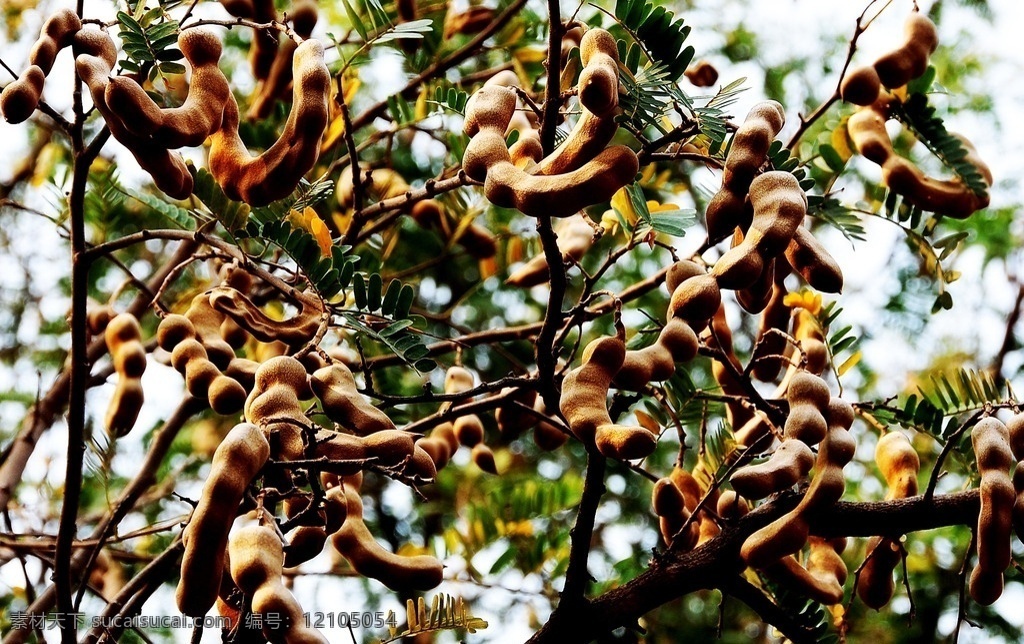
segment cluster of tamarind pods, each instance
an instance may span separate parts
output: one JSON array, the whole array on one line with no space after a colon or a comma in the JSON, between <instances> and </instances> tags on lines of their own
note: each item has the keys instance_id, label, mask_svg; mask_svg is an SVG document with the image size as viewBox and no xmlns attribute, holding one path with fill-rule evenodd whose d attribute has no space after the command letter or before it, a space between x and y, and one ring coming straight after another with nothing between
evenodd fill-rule
<instances>
[{"instance_id":1,"label":"cluster of tamarind pods","mask_svg":"<svg viewBox=\"0 0 1024 644\"><path fill-rule=\"evenodd\" d=\"M192 193L193 180L178 149L210 142L209 169L229 197L255 205L264 205L289 195L315 163L328 121L331 77L324 60L324 50L319 41L311 39L278 48L276 38L271 36L272 49L264 42L267 32L258 29L253 45L254 69L267 70L256 77L263 83L253 105L254 115L262 114L290 81L293 90L292 108L279 139L263 153L253 157L238 135L239 109L226 78L218 65L223 47L216 34L198 27L180 32L178 46L193 70L186 101L179 107L161 108L146 92L135 74L111 75L117 60L117 49L107 32L93 25L83 25L74 10L60 10L47 20L29 58L30 65L0 95L0 110L10 123L24 122L39 105L45 79L59 50L70 46L75 54L76 72L89 89L93 102L113 137L132 153L141 167L151 175L157 187L173 198L183 199ZM293 19L297 33L307 37L316 21L316 7L308 3L297 5ZM238 13L243 2L230 3Z\"/></svg>"}]
</instances>

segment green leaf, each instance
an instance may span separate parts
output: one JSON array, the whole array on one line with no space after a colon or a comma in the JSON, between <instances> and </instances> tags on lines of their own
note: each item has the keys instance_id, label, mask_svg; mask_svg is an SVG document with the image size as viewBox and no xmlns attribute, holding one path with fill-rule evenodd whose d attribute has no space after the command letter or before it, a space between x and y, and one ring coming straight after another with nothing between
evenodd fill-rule
<instances>
[{"instance_id":1,"label":"green leaf","mask_svg":"<svg viewBox=\"0 0 1024 644\"><path fill-rule=\"evenodd\" d=\"M158 197L144 193L133 193L125 192L123 193L150 207L182 229L189 230L196 230L196 221L194 216L187 210L169 203Z\"/></svg>"},{"instance_id":2,"label":"green leaf","mask_svg":"<svg viewBox=\"0 0 1024 644\"><path fill-rule=\"evenodd\" d=\"M366 310L371 312L380 309L382 301L382 279L379 273L373 273L369 275L367 290L367 301Z\"/></svg>"},{"instance_id":3,"label":"green leaf","mask_svg":"<svg viewBox=\"0 0 1024 644\"><path fill-rule=\"evenodd\" d=\"M353 295L357 309L366 310L367 299L365 279L361 273L357 273L354 277L353 282Z\"/></svg>"},{"instance_id":4,"label":"green leaf","mask_svg":"<svg viewBox=\"0 0 1024 644\"><path fill-rule=\"evenodd\" d=\"M395 310L402 287L401 282L397 279L392 279L389 283L385 292L381 306L382 315L390 316L394 314Z\"/></svg>"},{"instance_id":5,"label":"green leaf","mask_svg":"<svg viewBox=\"0 0 1024 644\"><path fill-rule=\"evenodd\" d=\"M415 297L415 292L413 288L407 284L402 286L395 307L394 317L400 319L408 317Z\"/></svg>"},{"instance_id":6,"label":"green leaf","mask_svg":"<svg viewBox=\"0 0 1024 644\"><path fill-rule=\"evenodd\" d=\"M651 214L651 225L652 229L658 232L678 237L684 237L687 229L694 225L697 222L696 211L692 209L679 209L670 211L659 211Z\"/></svg>"},{"instance_id":7,"label":"green leaf","mask_svg":"<svg viewBox=\"0 0 1024 644\"><path fill-rule=\"evenodd\" d=\"M406 319L394 322L377 333L382 338L387 338L413 325L413 321Z\"/></svg>"},{"instance_id":8,"label":"green leaf","mask_svg":"<svg viewBox=\"0 0 1024 644\"><path fill-rule=\"evenodd\" d=\"M349 0L342 0L345 11L352 25L364 42L368 40L368 33L362 21L349 2Z\"/></svg>"}]
</instances>

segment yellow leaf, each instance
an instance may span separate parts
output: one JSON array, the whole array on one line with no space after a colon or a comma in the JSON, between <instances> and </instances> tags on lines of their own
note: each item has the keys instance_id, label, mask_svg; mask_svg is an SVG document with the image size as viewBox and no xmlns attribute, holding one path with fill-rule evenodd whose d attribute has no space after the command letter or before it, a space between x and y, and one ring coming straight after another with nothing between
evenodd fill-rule
<instances>
[{"instance_id":1,"label":"yellow leaf","mask_svg":"<svg viewBox=\"0 0 1024 644\"><path fill-rule=\"evenodd\" d=\"M526 64L543 62L546 58L546 52L544 49L537 47L521 47L513 51L513 57L520 62Z\"/></svg>"},{"instance_id":2,"label":"yellow leaf","mask_svg":"<svg viewBox=\"0 0 1024 644\"><path fill-rule=\"evenodd\" d=\"M345 130L345 126L343 118L339 115L333 119L325 133L322 144L322 151L331 148L343 137Z\"/></svg>"},{"instance_id":3,"label":"yellow leaf","mask_svg":"<svg viewBox=\"0 0 1024 644\"><path fill-rule=\"evenodd\" d=\"M340 211L334 211L332 214L332 218L338 230L342 233L347 232L352 220L354 213L352 209L346 209L344 212Z\"/></svg>"},{"instance_id":4,"label":"yellow leaf","mask_svg":"<svg viewBox=\"0 0 1024 644\"><path fill-rule=\"evenodd\" d=\"M497 272L497 264L494 258L488 258L479 260L479 269L481 280L484 280L496 274Z\"/></svg>"},{"instance_id":5,"label":"yellow leaf","mask_svg":"<svg viewBox=\"0 0 1024 644\"><path fill-rule=\"evenodd\" d=\"M307 223L308 230L313 236L321 250L323 257L330 257L333 244L330 231L324 222L319 217L311 207L307 206L304 212L304 217Z\"/></svg>"},{"instance_id":6,"label":"yellow leaf","mask_svg":"<svg viewBox=\"0 0 1024 644\"><path fill-rule=\"evenodd\" d=\"M425 83L421 89L416 101L414 111L414 118L418 121L426 118L428 113L427 102L427 91Z\"/></svg>"},{"instance_id":7,"label":"yellow leaf","mask_svg":"<svg viewBox=\"0 0 1024 644\"><path fill-rule=\"evenodd\" d=\"M655 434L659 434L661 430L659 423L655 419L645 412L641 410L635 410L634 413L640 425L649 431Z\"/></svg>"},{"instance_id":8,"label":"yellow leaf","mask_svg":"<svg viewBox=\"0 0 1024 644\"><path fill-rule=\"evenodd\" d=\"M853 155L853 151L850 146L847 128L847 120L844 119L842 123L832 131L830 139L830 144L844 162L849 160Z\"/></svg>"},{"instance_id":9,"label":"yellow leaf","mask_svg":"<svg viewBox=\"0 0 1024 644\"><path fill-rule=\"evenodd\" d=\"M862 357L862 351L857 351L844 361L837 369L837 374L842 377L847 371L859 363Z\"/></svg>"}]
</instances>

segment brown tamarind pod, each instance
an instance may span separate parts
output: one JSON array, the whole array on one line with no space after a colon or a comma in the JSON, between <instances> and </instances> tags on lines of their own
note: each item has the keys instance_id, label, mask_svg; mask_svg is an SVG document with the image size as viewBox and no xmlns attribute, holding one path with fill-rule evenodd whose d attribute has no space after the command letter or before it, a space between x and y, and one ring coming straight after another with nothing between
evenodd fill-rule
<instances>
[{"instance_id":1,"label":"brown tamarind pod","mask_svg":"<svg viewBox=\"0 0 1024 644\"><path fill-rule=\"evenodd\" d=\"M29 65L16 80L5 86L0 97L0 112L8 123L15 124L22 123L30 117L39 104L45 80L45 75L41 68L35 65Z\"/></svg>"},{"instance_id":2,"label":"brown tamarind pod","mask_svg":"<svg viewBox=\"0 0 1024 644\"><path fill-rule=\"evenodd\" d=\"M911 80L920 76L926 71L929 57L939 45L935 24L923 13L916 11L909 15L904 28L905 41L900 48L877 59L873 65L883 86L890 89L903 86Z\"/></svg>"},{"instance_id":3,"label":"brown tamarind pod","mask_svg":"<svg viewBox=\"0 0 1024 644\"><path fill-rule=\"evenodd\" d=\"M254 387L246 400L243 411L246 420L260 427L269 435L276 436L273 453L275 457L284 460L295 460L304 457L305 445L302 428L309 425L299 400L307 395L308 386L305 369L299 361L289 356L278 356L263 363L256 372Z\"/></svg>"},{"instance_id":4,"label":"brown tamarind pod","mask_svg":"<svg viewBox=\"0 0 1024 644\"><path fill-rule=\"evenodd\" d=\"M665 283L668 291L671 295L683 282L690 278L706 274L706 270L699 264L689 259L684 259L675 262L670 266L666 274Z\"/></svg>"},{"instance_id":5,"label":"brown tamarind pod","mask_svg":"<svg viewBox=\"0 0 1024 644\"><path fill-rule=\"evenodd\" d=\"M405 469L405 473L409 475L417 478L421 481L426 482L433 481L436 477L437 469L431 456L421 447L417 441L412 455Z\"/></svg>"},{"instance_id":6,"label":"brown tamarind pod","mask_svg":"<svg viewBox=\"0 0 1024 644\"><path fill-rule=\"evenodd\" d=\"M160 108L136 80L127 76L114 77L108 82L104 96L107 106L120 120L124 128L133 134L141 137L152 136L152 144L170 149L201 144L220 127L225 104L231 92L227 79L218 66L222 51L221 43L214 33L201 29L191 29L180 32L178 45L193 71L187 97L179 108Z\"/></svg>"},{"instance_id":7,"label":"brown tamarind pod","mask_svg":"<svg viewBox=\"0 0 1024 644\"><path fill-rule=\"evenodd\" d=\"M521 408L519 404L532 409L537 399L537 394L535 390L522 387L515 388L507 387L501 391L506 402L496 410L494 416L497 427L501 436L511 439L519 436L522 432L535 426L538 421L536 417L528 411Z\"/></svg>"},{"instance_id":8,"label":"brown tamarind pod","mask_svg":"<svg viewBox=\"0 0 1024 644\"><path fill-rule=\"evenodd\" d=\"M284 94L292 80L292 68L294 53L298 44L291 38L282 38L277 48L272 62L265 78L259 85L248 110L247 118L251 120L259 120L267 118L270 114L275 101ZM317 5L311 0L299 0L293 4L288 13L287 17L292 24L295 32L303 41L310 38L318 18ZM269 53L265 56L270 57Z\"/></svg>"},{"instance_id":9,"label":"brown tamarind pod","mask_svg":"<svg viewBox=\"0 0 1024 644\"><path fill-rule=\"evenodd\" d=\"M978 468L981 475L980 494L980 508L976 534L978 561L970 579L969 592L974 600L984 605L992 604L1000 595L1003 587L1002 574L1011 563L1011 551L1010 547L1013 511L1017 495L1008 473L1014 459L1010 448L1008 427L993 416L988 416L979 421L972 431L972 440Z\"/></svg>"},{"instance_id":10,"label":"brown tamarind pod","mask_svg":"<svg viewBox=\"0 0 1024 644\"><path fill-rule=\"evenodd\" d=\"M258 81L263 81L267 80L278 50L278 32L273 29L255 29L252 34L249 53L249 60L254 78ZM255 22L266 23L278 20L278 16L273 0L252 0L253 13L252 18Z\"/></svg>"},{"instance_id":11,"label":"brown tamarind pod","mask_svg":"<svg viewBox=\"0 0 1024 644\"><path fill-rule=\"evenodd\" d=\"M556 245L561 253L564 262L578 263L593 244L595 240L595 232L585 216L581 214L577 214L559 221L555 225L555 230L557 237ZM506 284L519 287L526 288L545 283L549 280L549 268L545 254L541 252L507 278Z\"/></svg>"},{"instance_id":12,"label":"brown tamarind pod","mask_svg":"<svg viewBox=\"0 0 1024 644\"><path fill-rule=\"evenodd\" d=\"M827 540L812 536L809 541L811 545L806 568L802 566L791 556L784 557L764 568L764 572L772 579L807 596L815 601L828 605L834 605L840 603L843 597L843 588L847 575L847 570L840 553L845 547L845 539Z\"/></svg>"},{"instance_id":13,"label":"brown tamarind pod","mask_svg":"<svg viewBox=\"0 0 1024 644\"><path fill-rule=\"evenodd\" d=\"M784 437L799 439L809 445L815 445L825 437L827 429L827 423L824 416L830 401L830 394L828 386L820 377L801 371L794 375L789 384L787 399L790 405L790 411L784 426Z\"/></svg>"},{"instance_id":14,"label":"brown tamarind pod","mask_svg":"<svg viewBox=\"0 0 1024 644\"><path fill-rule=\"evenodd\" d=\"M792 239L784 252L786 258L793 270L801 276L810 286L816 290L828 293L841 293L843 285L843 274L838 264L808 229L801 226L796 229Z\"/></svg>"},{"instance_id":15,"label":"brown tamarind pod","mask_svg":"<svg viewBox=\"0 0 1024 644\"><path fill-rule=\"evenodd\" d=\"M269 317L241 292L228 286L220 286L211 290L208 295L209 303L218 311L228 316L257 339L263 342L281 341L292 347L300 346L312 340L319 329L324 313L324 306L322 300L314 294L304 292L292 294L299 306L299 312L294 316L285 320L276 320Z\"/></svg>"},{"instance_id":16,"label":"brown tamarind pod","mask_svg":"<svg viewBox=\"0 0 1024 644\"><path fill-rule=\"evenodd\" d=\"M656 343L640 350L627 351L622 365L612 381L617 388L640 392L649 382L667 380L674 374L677 362L688 362L696 356L699 344L697 336L686 322L679 318L670 318L660 333Z\"/></svg>"},{"instance_id":17,"label":"brown tamarind pod","mask_svg":"<svg viewBox=\"0 0 1024 644\"><path fill-rule=\"evenodd\" d=\"M773 287L775 271L775 259L771 258L765 266L757 280L751 286L735 291L736 299L740 306L749 313L756 314L760 313L764 310L771 298Z\"/></svg>"},{"instance_id":18,"label":"brown tamarind pod","mask_svg":"<svg viewBox=\"0 0 1024 644\"><path fill-rule=\"evenodd\" d=\"M866 550L870 557L866 562L861 570L857 591L858 597L868 606L877 610L886 605L892 597L894 590L893 572L901 560L900 548L898 544L887 538L881 537L874 537L868 541Z\"/></svg>"},{"instance_id":19,"label":"brown tamarind pod","mask_svg":"<svg viewBox=\"0 0 1024 644\"><path fill-rule=\"evenodd\" d=\"M1009 446L1014 457L1018 462L1011 479L1016 493L1016 498L1012 514L1012 519L1014 527L1014 531L1017 536L1018 540L1024 540L1024 467L1019 464L1024 460L1024 413L1016 413L1006 422Z\"/></svg>"},{"instance_id":20,"label":"brown tamarind pod","mask_svg":"<svg viewBox=\"0 0 1024 644\"><path fill-rule=\"evenodd\" d=\"M898 431L890 431L879 439L875 449L875 460L888 486L887 499L905 498L916 495L918 490L917 476L920 466L920 460L918 455L906 435Z\"/></svg>"},{"instance_id":21,"label":"brown tamarind pod","mask_svg":"<svg viewBox=\"0 0 1024 644\"><path fill-rule=\"evenodd\" d=\"M568 434L564 432L552 423L542 420L534 427L534 441L540 449L547 451L552 451L559 448L567 442L568 438ZM550 416L542 396L537 396L534 403L534 409L546 416Z\"/></svg>"},{"instance_id":22,"label":"brown tamarind pod","mask_svg":"<svg viewBox=\"0 0 1024 644\"><path fill-rule=\"evenodd\" d=\"M42 28L40 36L34 44L28 56L29 65L15 80L7 85L0 94L0 112L9 123L15 124L23 122L29 118L38 106L46 77L52 68L57 53L71 44L76 33L82 29L81 20L75 11L65 8L57 11L48 18Z\"/></svg>"},{"instance_id":23,"label":"brown tamarind pod","mask_svg":"<svg viewBox=\"0 0 1024 644\"><path fill-rule=\"evenodd\" d=\"M730 482L737 493L748 499L757 500L794 485L810 471L814 463L814 454L806 444L798 440L784 440L766 462L740 468L730 477Z\"/></svg>"},{"instance_id":24,"label":"brown tamarind pod","mask_svg":"<svg viewBox=\"0 0 1024 644\"><path fill-rule=\"evenodd\" d=\"M461 444L471 448L483 442L485 430L482 422L478 416L474 414L469 414L456 419L453 424L453 431Z\"/></svg>"},{"instance_id":25,"label":"brown tamarind pod","mask_svg":"<svg viewBox=\"0 0 1024 644\"><path fill-rule=\"evenodd\" d=\"M685 77L696 87L709 87L715 84L718 80L719 74L716 68L709 62L701 59L686 69L684 73Z\"/></svg>"},{"instance_id":26,"label":"brown tamarind pod","mask_svg":"<svg viewBox=\"0 0 1024 644\"><path fill-rule=\"evenodd\" d=\"M783 271L777 271L770 300L762 313L754 349L751 358L752 367L751 372L755 378L764 382L775 381L785 361L784 355L788 347L788 341L784 334L788 331L791 315L790 308L784 303L788 291L785 286L785 276Z\"/></svg>"},{"instance_id":27,"label":"brown tamarind pod","mask_svg":"<svg viewBox=\"0 0 1024 644\"><path fill-rule=\"evenodd\" d=\"M114 369L118 376L118 380L115 392L109 404L105 419L106 428L111 435L119 437L126 435L134 426L144 401L144 392L140 381L147 365L146 351L141 341L141 328L135 316L128 313L121 313L110 320L104 331L105 344L111 356Z\"/></svg>"},{"instance_id":28,"label":"brown tamarind pod","mask_svg":"<svg viewBox=\"0 0 1024 644\"><path fill-rule=\"evenodd\" d=\"M769 146L781 129L785 121L785 113L780 104L774 101L765 101L754 106L734 135L723 172L722 187L709 203L705 212L709 241L716 243L731 234L737 226L743 227L747 212L744 200L756 173L766 160Z\"/></svg>"},{"instance_id":29,"label":"brown tamarind pod","mask_svg":"<svg viewBox=\"0 0 1024 644\"><path fill-rule=\"evenodd\" d=\"M720 493L716 508L716 513L724 519L732 520L736 520L746 515L749 511L749 506L746 500L734 490L725 490Z\"/></svg>"},{"instance_id":30,"label":"brown tamarind pod","mask_svg":"<svg viewBox=\"0 0 1024 644\"><path fill-rule=\"evenodd\" d=\"M105 92L110 80L112 69L116 62L116 49L110 37L104 32L90 26L85 26L75 34L72 44L76 55L76 72L89 89L96 109L103 117L113 137L127 147L141 167L151 176L156 186L172 198L183 199L192 194L193 180L180 154L174 153L162 147L153 145L148 137L140 137L127 130L116 114L106 103Z\"/></svg>"},{"instance_id":31,"label":"brown tamarind pod","mask_svg":"<svg viewBox=\"0 0 1024 644\"><path fill-rule=\"evenodd\" d=\"M623 460L632 460L644 458L652 453L657 445L658 436L645 428L610 424L597 426L595 437L595 443L601 454L607 457Z\"/></svg>"},{"instance_id":32,"label":"brown tamarind pod","mask_svg":"<svg viewBox=\"0 0 1024 644\"><path fill-rule=\"evenodd\" d=\"M212 135L209 163L210 171L229 197L255 206L264 205L287 196L294 190L302 176L312 168L319 154L320 141L328 123L331 76L324 61L324 48L318 40L307 40L298 46L293 57L293 90L292 107L280 138L262 154L252 158L238 135L239 117L237 103L229 96L225 109L221 128Z\"/></svg>"},{"instance_id":33,"label":"brown tamarind pod","mask_svg":"<svg viewBox=\"0 0 1024 644\"><path fill-rule=\"evenodd\" d=\"M314 393L320 401L324 412L331 420L361 436L366 436L378 431L396 428L394 422L382 411L368 402L358 391L351 371L338 361L329 366L316 370L308 380Z\"/></svg>"},{"instance_id":34,"label":"brown tamarind pod","mask_svg":"<svg viewBox=\"0 0 1024 644\"><path fill-rule=\"evenodd\" d=\"M702 331L721 306L721 293L717 280L712 274L703 273L685 279L672 293L668 309L668 317L680 318L688 323L694 331Z\"/></svg>"},{"instance_id":35,"label":"brown tamarind pod","mask_svg":"<svg viewBox=\"0 0 1024 644\"><path fill-rule=\"evenodd\" d=\"M487 473L497 475L498 473L493 451L488 446L483 443L478 443L472 447L471 455L471 459L475 465Z\"/></svg>"},{"instance_id":36,"label":"brown tamarind pod","mask_svg":"<svg viewBox=\"0 0 1024 644\"><path fill-rule=\"evenodd\" d=\"M881 81L874 66L870 65L853 70L845 75L840 86L840 94L843 101L856 105L865 106L870 105L876 101L881 90Z\"/></svg>"},{"instance_id":37,"label":"brown tamarind pod","mask_svg":"<svg viewBox=\"0 0 1024 644\"><path fill-rule=\"evenodd\" d=\"M260 428L248 423L240 423L230 431L214 454L210 475L205 483L197 506L183 532L184 553L182 557L181 575L176 592L177 605L183 614L194 617L202 617L214 605L223 572L228 533L231 523L245 490L269 458L270 447Z\"/></svg>"},{"instance_id":38,"label":"brown tamarind pod","mask_svg":"<svg viewBox=\"0 0 1024 644\"><path fill-rule=\"evenodd\" d=\"M807 202L806 195L795 176L788 172L780 171L769 171L758 176L750 184L750 202L753 209L753 218L741 243L728 251L715 263L712 272L721 287L739 290L752 286L762 274L768 262L786 249L806 215Z\"/></svg>"},{"instance_id":39,"label":"brown tamarind pod","mask_svg":"<svg viewBox=\"0 0 1024 644\"><path fill-rule=\"evenodd\" d=\"M691 522L685 533L679 534L680 529L690 515L682 492L669 477L665 477L656 481L652 494L652 507L659 518L659 528L665 545L671 546L678 540L676 547L683 551L690 550L695 546L699 536L699 527L696 521Z\"/></svg>"},{"instance_id":40,"label":"brown tamarind pod","mask_svg":"<svg viewBox=\"0 0 1024 644\"><path fill-rule=\"evenodd\" d=\"M332 543L359 574L378 580L390 589L397 591L430 590L440 584L443 576L443 564L433 556L422 555L407 557L394 554L384 549L374 538L363 521L363 505L358 490L346 484L347 516L341 528L332 536Z\"/></svg>"}]
</instances>

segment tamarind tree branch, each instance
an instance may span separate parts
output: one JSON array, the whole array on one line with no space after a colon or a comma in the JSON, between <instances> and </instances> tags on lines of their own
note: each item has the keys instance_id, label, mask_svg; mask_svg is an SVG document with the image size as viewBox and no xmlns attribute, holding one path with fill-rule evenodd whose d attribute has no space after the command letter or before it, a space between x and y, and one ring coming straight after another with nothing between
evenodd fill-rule
<instances>
[{"instance_id":1,"label":"tamarind tree branch","mask_svg":"<svg viewBox=\"0 0 1024 644\"><path fill-rule=\"evenodd\" d=\"M605 490L604 478L606 467L606 460L594 447L588 446L587 468L581 500L575 523L570 533L571 543L569 558L563 589L555 613L561 610L571 610L584 599L590 576L587 566L598 507Z\"/></svg>"},{"instance_id":2,"label":"tamarind tree branch","mask_svg":"<svg viewBox=\"0 0 1024 644\"><path fill-rule=\"evenodd\" d=\"M552 642L587 642L620 627L634 624L642 615L672 600L696 591L715 588L728 589L744 567L738 551L749 535L794 508L801 498L795 494L780 497L759 507L735 523L724 526L719 536L686 553L669 551L656 557L647 570L634 579L593 599L582 601L562 611L556 610L549 621L528 640L534 644ZM878 502L841 502L810 515L810 534L823 537L896 535L954 525L972 525L977 521L980 505L978 489L927 498L921 496Z\"/></svg>"}]
</instances>

